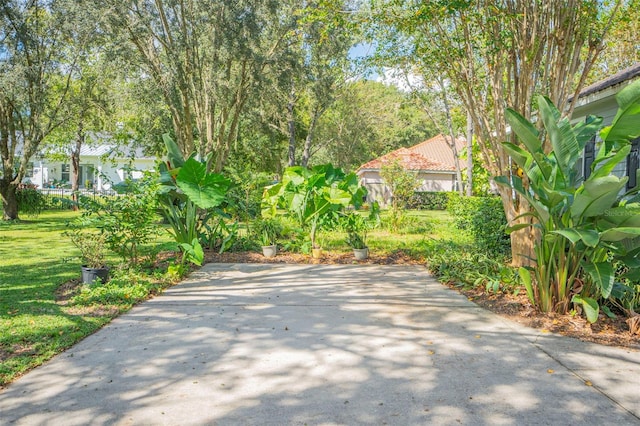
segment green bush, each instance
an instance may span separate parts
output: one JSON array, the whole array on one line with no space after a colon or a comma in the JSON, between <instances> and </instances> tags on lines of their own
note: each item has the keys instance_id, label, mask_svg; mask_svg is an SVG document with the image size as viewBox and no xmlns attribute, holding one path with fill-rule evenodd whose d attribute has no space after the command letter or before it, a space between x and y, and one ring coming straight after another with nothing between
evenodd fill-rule
<instances>
[{"instance_id":1,"label":"green bush","mask_svg":"<svg viewBox=\"0 0 640 426\"><path fill-rule=\"evenodd\" d=\"M491 256L508 256L510 252L510 238L505 232L507 222L500 197L463 197L456 193L449 193L447 209L454 219L454 225L459 229L467 231L473 238L477 249Z\"/></svg>"},{"instance_id":2,"label":"green bush","mask_svg":"<svg viewBox=\"0 0 640 426\"><path fill-rule=\"evenodd\" d=\"M517 270L507 265L502 257L497 259L484 253L478 251L476 247L451 241L437 240L424 240L417 249L424 253L429 270L434 275L441 281L464 287L482 287L488 292L500 292L518 293L520 286Z\"/></svg>"},{"instance_id":3,"label":"green bush","mask_svg":"<svg viewBox=\"0 0 640 426\"><path fill-rule=\"evenodd\" d=\"M159 293L164 288L168 285L168 281L155 279L136 272L124 270L115 270L109 282L105 284L94 284L84 285L79 293L73 297L71 301L73 305L88 306L97 304L102 305L118 305L121 309L125 310L137 303L147 299L150 295Z\"/></svg>"},{"instance_id":4,"label":"green bush","mask_svg":"<svg viewBox=\"0 0 640 426\"><path fill-rule=\"evenodd\" d=\"M445 210L447 207L449 196L449 192L415 192L408 202L408 209L427 210Z\"/></svg>"},{"instance_id":5,"label":"green bush","mask_svg":"<svg viewBox=\"0 0 640 426\"><path fill-rule=\"evenodd\" d=\"M46 205L45 197L38 191L35 185L23 185L17 186L16 195L19 212L27 214L27 215L36 216L42 212Z\"/></svg>"},{"instance_id":6,"label":"green bush","mask_svg":"<svg viewBox=\"0 0 640 426\"><path fill-rule=\"evenodd\" d=\"M88 219L88 223L95 225L105 237L105 241L111 250L122 257L123 261L136 266L144 255L149 254L143 251L144 246L159 235L160 229L156 223L156 202L157 184L154 176L147 175L141 180L136 182L129 180L117 186L119 195L114 197L103 197L94 200L88 197L81 197L81 206L85 209L83 216Z\"/></svg>"}]
</instances>

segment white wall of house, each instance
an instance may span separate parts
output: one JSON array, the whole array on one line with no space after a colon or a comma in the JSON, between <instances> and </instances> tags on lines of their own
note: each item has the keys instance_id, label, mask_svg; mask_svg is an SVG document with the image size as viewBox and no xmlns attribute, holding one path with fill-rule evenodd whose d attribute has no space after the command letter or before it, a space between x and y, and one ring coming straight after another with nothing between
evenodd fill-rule
<instances>
[{"instance_id":1,"label":"white wall of house","mask_svg":"<svg viewBox=\"0 0 640 426\"><path fill-rule=\"evenodd\" d=\"M369 202L377 201L382 207L386 207L390 203L392 195L391 191L380 176L379 170L373 169L361 170L358 174L361 184L366 187L368 191L367 200ZM422 182L415 192L449 192L456 190L456 181L454 172L439 172L419 171L417 178Z\"/></svg>"},{"instance_id":2,"label":"white wall of house","mask_svg":"<svg viewBox=\"0 0 640 426\"><path fill-rule=\"evenodd\" d=\"M99 156L80 156L80 188L90 187L100 190L106 190L119 183L125 181L127 177L135 179L142 177L143 171L155 169L155 160L150 158L136 159L120 159L103 161ZM54 182L69 183L72 177L72 169L71 162L51 162L44 160L34 162L32 176L26 178L27 182L35 185L40 188L52 186Z\"/></svg>"}]
</instances>

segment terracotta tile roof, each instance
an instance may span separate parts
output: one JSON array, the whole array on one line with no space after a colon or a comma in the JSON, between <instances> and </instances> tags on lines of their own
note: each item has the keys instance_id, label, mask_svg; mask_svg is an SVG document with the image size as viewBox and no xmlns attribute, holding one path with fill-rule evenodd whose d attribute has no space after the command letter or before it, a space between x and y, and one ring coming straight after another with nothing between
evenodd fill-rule
<instances>
[{"instance_id":1,"label":"terracotta tile roof","mask_svg":"<svg viewBox=\"0 0 640 426\"><path fill-rule=\"evenodd\" d=\"M409 148L411 151L416 152L427 158L441 163L448 166L451 170L455 170L455 162L453 154L449 144L451 137L446 137L440 134L419 144ZM463 138L457 138L455 141L455 145L459 155L466 145L466 140Z\"/></svg>"},{"instance_id":2,"label":"terracotta tile roof","mask_svg":"<svg viewBox=\"0 0 640 426\"><path fill-rule=\"evenodd\" d=\"M391 162L398 159L405 169L412 170L441 171L451 172L455 170L454 156L447 142L450 138L445 138L443 135L439 135L412 147L399 149L362 165L358 170L369 169L379 169L383 164ZM466 143L462 137L456 140L456 146L459 152L465 147Z\"/></svg>"},{"instance_id":3,"label":"terracotta tile roof","mask_svg":"<svg viewBox=\"0 0 640 426\"><path fill-rule=\"evenodd\" d=\"M361 166L358 170L369 169L380 169L383 165L398 161L407 170L419 170L442 171L454 171L455 169L450 167L445 164L429 159L418 153L406 148L403 148L389 153L383 156L373 160Z\"/></svg>"}]
</instances>

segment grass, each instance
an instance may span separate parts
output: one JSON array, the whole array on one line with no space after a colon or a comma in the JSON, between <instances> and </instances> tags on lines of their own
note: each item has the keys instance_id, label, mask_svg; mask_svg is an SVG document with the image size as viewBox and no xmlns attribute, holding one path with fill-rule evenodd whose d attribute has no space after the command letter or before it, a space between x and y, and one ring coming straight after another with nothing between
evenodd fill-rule
<instances>
[{"instance_id":1,"label":"grass","mask_svg":"<svg viewBox=\"0 0 640 426\"><path fill-rule=\"evenodd\" d=\"M406 212L406 219L403 225L396 233L383 226L388 213L383 211L382 218L383 225L369 232L368 237L368 246L372 252L382 255L387 255L401 250L419 259L424 259L428 254L427 247L429 241L450 240L462 245L471 244L472 240L468 235L454 228L452 218L447 211L424 211L415 210ZM324 245L328 250L343 251L350 251L345 242L346 235L342 232L324 232L321 236Z\"/></svg>"},{"instance_id":2,"label":"grass","mask_svg":"<svg viewBox=\"0 0 640 426\"><path fill-rule=\"evenodd\" d=\"M29 369L40 364L98 329L122 311L130 308L136 299L124 303L119 299L107 306L79 308L73 304L62 304L56 302L56 293L61 284L80 277L79 251L62 235L67 223L78 217L79 213L67 211L42 212L37 218L29 217L17 223L0 222L0 257L2 264L0 271L0 386L4 386ZM88 304L95 304L96 300L88 300ZM96 302L104 305L104 299ZM112 263L118 259L111 258Z\"/></svg>"},{"instance_id":3,"label":"grass","mask_svg":"<svg viewBox=\"0 0 640 426\"><path fill-rule=\"evenodd\" d=\"M0 273L0 368L0 385L6 384L16 376L63 350L109 321L110 316L87 316L70 314L67 309L56 303L56 290L60 284L78 276L79 264L74 258L78 253L68 240L61 236L67 222L76 218L77 212L45 212L41 216L14 224L2 223L0 227L0 258L4 259Z\"/></svg>"}]
</instances>

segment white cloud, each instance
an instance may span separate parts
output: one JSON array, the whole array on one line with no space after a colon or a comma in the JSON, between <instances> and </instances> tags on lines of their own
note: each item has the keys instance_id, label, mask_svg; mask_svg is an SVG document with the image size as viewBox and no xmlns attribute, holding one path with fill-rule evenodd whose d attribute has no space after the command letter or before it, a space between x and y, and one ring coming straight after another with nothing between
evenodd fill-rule
<instances>
[{"instance_id":1,"label":"white cloud","mask_svg":"<svg viewBox=\"0 0 640 426\"><path fill-rule=\"evenodd\" d=\"M378 81L388 85L393 85L397 87L402 91L407 92L418 90L419 91L424 90L425 86L422 76L417 75L398 68L382 68L382 74L377 77L376 81Z\"/></svg>"}]
</instances>

